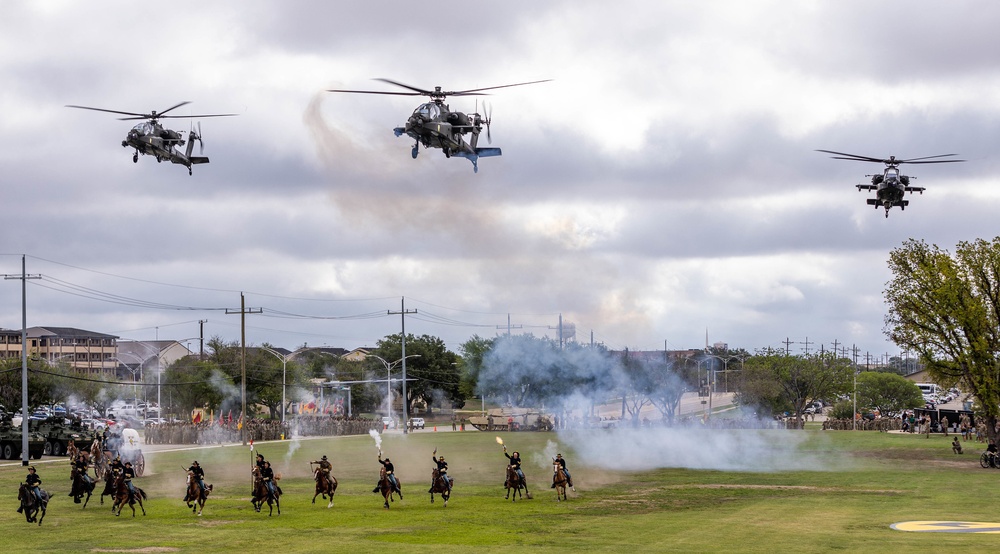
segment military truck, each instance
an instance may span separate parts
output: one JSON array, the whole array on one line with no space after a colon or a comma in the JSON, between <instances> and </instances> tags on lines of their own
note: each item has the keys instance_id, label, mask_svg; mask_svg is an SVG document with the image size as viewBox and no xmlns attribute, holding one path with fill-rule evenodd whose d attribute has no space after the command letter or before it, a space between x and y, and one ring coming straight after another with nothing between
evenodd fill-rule
<instances>
[{"instance_id":1,"label":"military truck","mask_svg":"<svg viewBox=\"0 0 1000 554\"><path fill-rule=\"evenodd\" d=\"M66 454L69 441L73 440L77 448L88 448L94 438L93 433L87 430L81 425L74 424L72 420L59 417L51 417L44 420L35 420L29 421L29 428L32 433L37 433L42 436L44 442L43 455L60 456Z\"/></svg>"},{"instance_id":2,"label":"military truck","mask_svg":"<svg viewBox=\"0 0 1000 554\"><path fill-rule=\"evenodd\" d=\"M0 458L8 460L12 460L20 458L22 451L22 430L20 425L12 425L11 420L4 420L0 425ZM33 459L39 459L43 454L45 443L44 439L39 434L29 432L29 439L28 443L29 457Z\"/></svg>"}]
</instances>

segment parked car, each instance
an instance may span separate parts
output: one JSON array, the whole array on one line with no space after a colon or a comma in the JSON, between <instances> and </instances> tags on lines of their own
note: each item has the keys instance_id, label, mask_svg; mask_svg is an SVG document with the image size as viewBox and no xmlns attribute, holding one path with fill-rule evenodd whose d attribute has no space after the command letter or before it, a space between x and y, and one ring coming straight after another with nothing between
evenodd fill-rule
<instances>
[{"instance_id":1,"label":"parked car","mask_svg":"<svg viewBox=\"0 0 1000 554\"><path fill-rule=\"evenodd\" d=\"M410 418L410 428L414 428L425 429L425 422L423 418L418 417Z\"/></svg>"},{"instance_id":2,"label":"parked car","mask_svg":"<svg viewBox=\"0 0 1000 554\"><path fill-rule=\"evenodd\" d=\"M394 429L395 427L395 421L391 418L387 416L383 416L382 419L383 425L385 429Z\"/></svg>"}]
</instances>

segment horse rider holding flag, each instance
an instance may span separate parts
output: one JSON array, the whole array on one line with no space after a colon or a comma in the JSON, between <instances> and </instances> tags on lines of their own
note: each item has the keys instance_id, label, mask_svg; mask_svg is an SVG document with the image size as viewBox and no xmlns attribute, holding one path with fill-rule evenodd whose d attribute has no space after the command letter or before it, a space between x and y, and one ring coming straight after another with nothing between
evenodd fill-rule
<instances>
[{"instance_id":1,"label":"horse rider holding flag","mask_svg":"<svg viewBox=\"0 0 1000 554\"><path fill-rule=\"evenodd\" d=\"M436 457L436 448L431 456L437 467L440 477L444 479L450 494L452 488L452 483L453 481L447 474L448 465L443 456L439 457ZM432 493L435 485L433 481L431 484L431 489L427 492Z\"/></svg>"}]
</instances>

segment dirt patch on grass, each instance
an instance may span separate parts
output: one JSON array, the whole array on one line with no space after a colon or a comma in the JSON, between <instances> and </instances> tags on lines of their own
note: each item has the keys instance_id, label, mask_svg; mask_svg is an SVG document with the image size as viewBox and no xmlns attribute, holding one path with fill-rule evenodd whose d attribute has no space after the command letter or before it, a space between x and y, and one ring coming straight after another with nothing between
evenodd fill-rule
<instances>
[{"instance_id":1,"label":"dirt patch on grass","mask_svg":"<svg viewBox=\"0 0 1000 554\"><path fill-rule=\"evenodd\" d=\"M905 491L888 489L848 489L832 487L825 487L798 485L766 485L744 484L691 484L689 485L671 485L662 488L667 489L748 489L771 490L798 490L816 492L838 492L890 494L901 494Z\"/></svg>"},{"instance_id":2,"label":"dirt patch on grass","mask_svg":"<svg viewBox=\"0 0 1000 554\"><path fill-rule=\"evenodd\" d=\"M90 551L92 552L176 552L181 549L170 546L149 546L142 548L96 548Z\"/></svg>"}]
</instances>

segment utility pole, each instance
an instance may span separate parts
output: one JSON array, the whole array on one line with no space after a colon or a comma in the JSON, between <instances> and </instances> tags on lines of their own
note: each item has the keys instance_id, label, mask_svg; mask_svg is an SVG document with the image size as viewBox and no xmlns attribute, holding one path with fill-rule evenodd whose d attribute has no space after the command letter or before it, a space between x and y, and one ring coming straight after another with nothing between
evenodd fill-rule
<instances>
[{"instance_id":1,"label":"utility pole","mask_svg":"<svg viewBox=\"0 0 1000 554\"><path fill-rule=\"evenodd\" d=\"M199 360L204 360L204 325L209 320L198 320L199 326Z\"/></svg>"},{"instance_id":2,"label":"utility pole","mask_svg":"<svg viewBox=\"0 0 1000 554\"><path fill-rule=\"evenodd\" d=\"M21 334L22 350L22 373L21 377L22 401L22 466L27 466L29 462L29 450L28 445L29 433L28 424L29 420L28 415L28 391L27 364L26 287L26 280L31 279L40 279L41 275L28 275L26 272L26 257L22 254L22 271L20 275L7 274L3 275L5 280L19 279L22 285L22 330Z\"/></svg>"},{"instance_id":3,"label":"utility pole","mask_svg":"<svg viewBox=\"0 0 1000 554\"><path fill-rule=\"evenodd\" d=\"M407 423L408 421L408 402L406 388L406 363L405 340L405 315L410 314L416 314L418 310L405 310L405 297L401 297L401 309L399 312L387 311L387 315L401 315L401 329L402 389L403 416L402 421L403 433L407 435L408 431Z\"/></svg>"},{"instance_id":4,"label":"utility pole","mask_svg":"<svg viewBox=\"0 0 1000 554\"><path fill-rule=\"evenodd\" d=\"M511 334L511 328L521 329L524 326L520 325L512 326L511 324L511 320L509 312L507 315L506 335L509 337ZM502 329L505 327L497 324L496 329Z\"/></svg>"},{"instance_id":5,"label":"utility pole","mask_svg":"<svg viewBox=\"0 0 1000 554\"><path fill-rule=\"evenodd\" d=\"M563 332L563 326L562 315L560 312L559 317L558 327L547 326L548 329L558 329L559 342L560 350L564 349Z\"/></svg>"},{"instance_id":6,"label":"utility pole","mask_svg":"<svg viewBox=\"0 0 1000 554\"><path fill-rule=\"evenodd\" d=\"M807 356L808 356L809 352L809 345L812 344L808 339L808 337L806 337L806 339L804 343L798 343L800 344L804 344L804 351Z\"/></svg>"},{"instance_id":7,"label":"utility pole","mask_svg":"<svg viewBox=\"0 0 1000 554\"><path fill-rule=\"evenodd\" d=\"M241 291L241 307L239 311L226 309L226 314L241 314L241 408L240 433L243 446L247 444L246 433L245 429L247 421L246 416L246 362L245 316L249 313L262 313L262 308L253 308L247 309L245 306L245 296Z\"/></svg>"},{"instance_id":8,"label":"utility pole","mask_svg":"<svg viewBox=\"0 0 1000 554\"><path fill-rule=\"evenodd\" d=\"M785 354L786 356L790 354L790 344L792 344L792 341L790 341L790 338L786 337L785 341L781 342L785 345Z\"/></svg>"}]
</instances>

